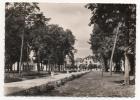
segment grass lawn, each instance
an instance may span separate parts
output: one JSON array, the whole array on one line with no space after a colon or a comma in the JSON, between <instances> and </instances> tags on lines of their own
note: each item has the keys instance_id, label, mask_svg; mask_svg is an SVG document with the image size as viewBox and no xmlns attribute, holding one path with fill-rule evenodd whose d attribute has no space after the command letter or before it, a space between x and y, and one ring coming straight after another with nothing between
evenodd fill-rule
<instances>
[{"instance_id":1,"label":"grass lawn","mask_svg":"<svg viewBox=\"0 0 140 100\"><path fill-rule=\"evenodd\" d=\"M123 74L113 74L111 77L109 71L108 73L104 73L104 77L101 76L101 72L94 72L94 71L89 73L85 75L72 81L67 82L66 84L60 87L58 87L54 90L43 93L38 94L40 97L40 95L45 96L70 96L81 97L85 96L94 97L134 97L135 95L135 87L134 82L132 82L133 84L128 85L130 86L126 86L122 85L123 81Z\"/></svg>"}]
</instances>

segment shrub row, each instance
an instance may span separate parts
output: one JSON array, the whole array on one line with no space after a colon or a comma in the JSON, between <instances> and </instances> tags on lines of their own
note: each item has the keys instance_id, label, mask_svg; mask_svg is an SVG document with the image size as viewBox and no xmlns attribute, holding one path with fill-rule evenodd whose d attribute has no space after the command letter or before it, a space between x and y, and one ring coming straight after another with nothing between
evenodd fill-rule
<instances>
[{"instance_id":1,"label":"shrub row","mask_svg":"<svg viewBox=\"0 0 140 100\"><path fill-rule=\"evenodd\" d=\"M16 95L14 96L18 95L19 96L21 95L24 96L22 95L26 96L30 96L38 94L41 94L43 92L48 92L55 89L56 87L60 87L60 86L65 84L65 83L74 79L78 78L87 73L86 71L85 73L73 74L71 76L67 77L64 78L59 80L50 82L46 84L44 84L40 86L33 87L29 89L22 91L11 95Z\"/></svg>"}]
</instances>

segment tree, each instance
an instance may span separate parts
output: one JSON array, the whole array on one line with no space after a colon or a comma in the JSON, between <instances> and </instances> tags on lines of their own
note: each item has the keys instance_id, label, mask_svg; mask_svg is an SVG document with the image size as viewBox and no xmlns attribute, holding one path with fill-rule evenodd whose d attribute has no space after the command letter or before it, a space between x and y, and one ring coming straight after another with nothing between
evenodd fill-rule
<instances>
[{"instance_id":1,"label":"tree","mask_svg":"<svg viewBox=\"0 0 140 100\"><path fill-rule=\"evenodd\" d=\"M6 9L6 16L5 14L6 19L5 24L6 22L6 27L5 40L6 38L5 45L5 56L6 60L5 61L5 65L11 67L16 62L20 62L19 67L20 65L19 72L20 74L21 72L21 68L23 64L23 62L29 63L30 61L29 57L30 51L32 51L33 50L36 56L36 58L34 62L36 62L38 67L38 71L40 71L40 64L45 64L50 66L50 69L52 70L58 66L56 65L60 66L64 64L66 55L70 56L73 63L74 65L74 50L75 50L73 46L75 42L75 38L72 33L70 29L65 30L61 27L58 25L49 25L48 22L51 18L46 18L43 13L40 12L37 3L7 3L6 6L5 11ZM58 68L59 70L60 72L60 68ZM52 65L51 67L50 64Z\"/></svg>"},{"instance_id":2,"label":"tree","mask_svg":"<svg viewBox=\"0 0 140 100\"><path fill-rule=\"evenodd\" d=\"M136 24L136 5L134 4L87 4L86 7L92 11L92 15L90 23L90 25L95 24L97 24L102 31L97 34L101 34L106 36L103 38L108 38L109 40L114 39L113 37L113 35L114 37L118 27L119 34L118 32L118 38L115 43L117 48L123 52L126 52L124 56L125 58L125 76L128 77L123 80L127 81L126 84L130 84L128 82L129 73L130 59L127 55L130 55L130 52L127 51L130 51L126 48L129 48L131 52L135 59L135 42ZM113 46L110 44L114 44L113 43L112 41L109 45L108 43L108 47L109 47L110 45L111 51ZM100 47L101 45L104 47L103 45L106 44L105 41L103 43L102 41ZM109 48L108 48L107 47L104 49L109 50ZM92 34L95 34L95 37L98 35L94 33ZM121 23L121 26L119 26L119 23ZM99 44L101 43L96 42L98 44ZM92 45L92 40L91 43ZM119 57L118 59L120 59ZM115 51L116 53L116 50Z\"/></svg>"},{"instance_id":3,"label":"tree","mask_svg":"<svg viewBox=\"0 0 140 100\"><path fill-rule=\"evenodd\" d=\"M5 22L6 26L5 39L6 39L5 44L5 50L6 60L5 64L7 67L7 64L11 61L12 61L11 65L10 66L17 61L19 62L20 60L20 67L21 67L24 60L25 62L28 58L27 57L27 50L23 50L27 48L27 37L29 36L28 33L30 27L33 23L35 18L36 12L39 12L39 6L38 8L37 3L6 3L5 12L6 12L5 16L6 18ZM21 68L18 67L20 73ZM13 59L15 60L13 62L12 59ZM13 58L11 58L12 56Z\"/></svg>"},{"instance_id":4,"label":"tree","mask_svg":"<svg viewBox=\"0 0 140 100\"><path fill-rule=\"evenodd\" d=\"M70 52L74 49L73 47L75 39L70 30L66 30L66 31L61 27L60 27L57 25L51 24L53 25L45 25L44 23L44 25L40 27L38 25L33 26L33 28L31 32L32 39L29 40L33 40L31 42L31 44L37 54L37 63L41 63L44 62L50 66L52 70L53 69L56 68L57 64L58 65L58 69L60 72L60 66L64 64L65 58L65 56L70 54ZM49 65L51 64L52 66ZM71 54L72 56L72 53Z\"/></svg>"},{"instance_id":5,"label":"tree","mask_svg":"<svg viewBox=\"0 0 140 100\"><path fill-rule=\"evenodd\" d=\"M42 66L43 57L44 58L46 54L47 56L48 51L47 53L48 48L47 47L48 45L47 40L50 40L51 38L48 34L48 29L47 24L49 23L47 23L50 19L51 18L47 18L42 14L44 13L39 13L34 15L35 18L32 20L34 20L34 24L33 22L32 25L28 31L29 31L29 36L27 40L28 45L32 46L31 47L31 50L34 50L36 55L36 61L34 62L37 62L37 68L39 72L40 70L40 62Z\"/></svg>"}]
</instances>

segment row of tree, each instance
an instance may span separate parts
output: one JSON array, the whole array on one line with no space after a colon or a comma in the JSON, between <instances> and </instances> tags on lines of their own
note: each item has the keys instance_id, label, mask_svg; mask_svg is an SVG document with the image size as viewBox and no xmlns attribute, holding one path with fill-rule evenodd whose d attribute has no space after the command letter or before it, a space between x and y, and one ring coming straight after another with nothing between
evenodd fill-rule
<instances>
[{"instance_id":1,"label":"row of tree","mask_svg":"<svg viewBox=\"0 0 140 100\"><path fill-rule=\"evenodd\" d=\"M94 26L90 39L91 48L94 54L97 54L98 59L102 62L103 66L105 66L105 71L108 71L109 67L112 75L112 63L115 63L116 70L119 71L121 67L120 66L123 60L125 68L125 83L128 84L129 84L129 76L131 72L134 76L135 72L134 70L135 68L135 53L136 33L136 5L134 4L87 4L85 7L91 10L92 14L92 16L90 20L90 25L94 25Z\"/></svg>"},{"instance_id":2,"label":"row of tree","mask_svg":"<svg viewBox=\"0 0 140 100\"><path fill-rule=\"evenodd\" d=\"M68 55L72 62L73 65L74 63L74 52L75 50L73 46L75 42L75 38L71 31L72 30L67 29L65 30L61 27L57 25L52 24L48 24L49 19L51 18L46 18L42 12L40 12L40 7L39 9L38 3L18 3L14 2L16 3L6 3L5 8L5 66L6 70L7 68L12 70L12 65L16 62L18 62L18 71L20 72L23 63L27 63L28 66L30 61L31 63L31 60L29 56L32 50L33 52L34 50L34 58L35 56L34 62L36 62L38 67L38 72L40 69L40 63L53 65L52 67L56 66L57 65L60 70L60 65L62 65L65 63L65 59L66 55Z\"/></svg>"}]
</instances>

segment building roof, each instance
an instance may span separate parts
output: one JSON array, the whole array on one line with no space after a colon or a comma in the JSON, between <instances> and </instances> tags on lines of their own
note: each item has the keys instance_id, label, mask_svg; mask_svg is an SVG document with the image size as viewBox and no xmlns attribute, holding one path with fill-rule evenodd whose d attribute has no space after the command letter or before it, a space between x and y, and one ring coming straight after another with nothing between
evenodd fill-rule
<instances>
[{"instance_id":1,"label":"building roof","mask_svg":"<svg viewBox=\"0 0 140 100\"><path fill-rule=\"evenodd\" d=\"M93 59L93 56L90 55L82 59L88 59L86 58Z\"/></svg>"},{"instance_id":2,"label":"building roof","mask_svg":"<svg viewBox=\"0 0 140 100\"><path fill-rule=\"evenodd\" d=\"M82 62L84 60L81 58L76 58L76 60L74 61L78 62Z\"/></svg>"}]
</instances>

